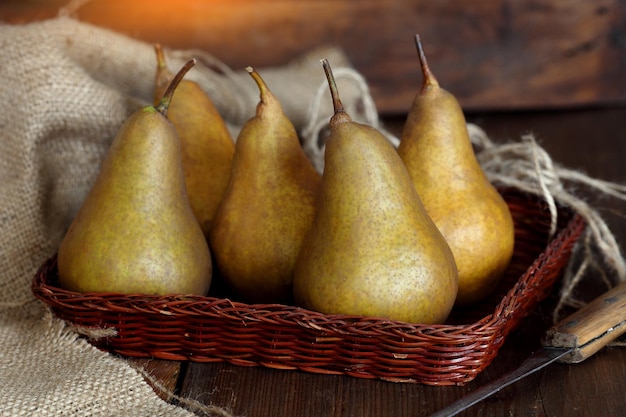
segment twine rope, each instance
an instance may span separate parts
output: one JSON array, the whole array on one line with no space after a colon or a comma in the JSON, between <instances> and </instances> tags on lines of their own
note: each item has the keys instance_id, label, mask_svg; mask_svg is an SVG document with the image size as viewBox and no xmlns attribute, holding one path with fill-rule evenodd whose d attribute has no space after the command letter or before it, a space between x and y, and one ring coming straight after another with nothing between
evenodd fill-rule
<instances>
[{"instance_id":1,"label":"twine rope","mask_svg":"<svg viewBox=\"0 0 626 417\"><path fill-rule=\"evenodd\" d=\"M480 127L468 124L471 140L477 148L477 157L488 178L495 184L514 187L526 192L541 196L549 206L551 217L551 230L555 230L557 218L556 204L559 203L570 207L585 219L587 227L582 239L577 243L565 272L559 300L553 314L553 321L558 322L565 307L581 308L586 302L576 297L575 290L585 278L599 279L609 288L626 279L626 263L616 240L600 213L585 200L577 195L576 191L582 188L587 188L600 196L609 196L626 201L626 186L593 178L581 172L566 168L554 163L549 155L537 142L533 134L523 135L521 142L500 144L496 145Z\"/></svg>"}]
</instances>

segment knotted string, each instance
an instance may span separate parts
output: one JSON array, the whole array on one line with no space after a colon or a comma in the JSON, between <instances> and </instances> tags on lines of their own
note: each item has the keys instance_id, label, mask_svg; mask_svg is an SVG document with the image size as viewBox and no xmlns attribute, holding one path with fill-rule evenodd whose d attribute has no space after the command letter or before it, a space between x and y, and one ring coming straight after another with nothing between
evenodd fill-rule
<instances>
[{"instance_id":1,"label":"knotted string","mask_svg":"<svg viewBox=\"0 0 626 417\"><path fill-rule=\"evenodd\" d=\"M541 196L546 201L551 214L551 233L555 234L558 217L557 204L568 206L585 219L587 226L584 234L576 246L565 271L559 300L553 314L553 320L558 322L565 307L581 308L586 302L575 297L575 290L584 279L598 280L605 284L607 289L626 279L626 264L619 245L600 213L579 195L579 190L586 188L598 196L609 196L626 201L626 186L593 178L581 172L563 167L554 163L549 154L537 142L533 134L522 135L520 142L497 144L493 143L482 129L475 125L469 124L470 137L477 150L477 158L488 178L495 184L519 189L525 192Z\"/></svg>"}]
</instances>

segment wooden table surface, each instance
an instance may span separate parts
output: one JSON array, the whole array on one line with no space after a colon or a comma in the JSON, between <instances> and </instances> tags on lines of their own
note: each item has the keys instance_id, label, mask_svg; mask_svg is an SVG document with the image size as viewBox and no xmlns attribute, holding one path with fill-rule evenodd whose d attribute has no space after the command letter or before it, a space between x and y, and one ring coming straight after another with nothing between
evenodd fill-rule
<instances>
[{"instance_id":1,"label":"wooden table surface","mask_svg":"<svg viewBox=\"0 0 626 417\"><path fill-rule=\"evenodd\" d=\"M410 417L427 416L487 382L513 369L539 345L543 331L551 324L552 300L546 300L510 335L493 363L473 381L464 386L440 387L360 379L346 376L331 376L269 369L258 367L249 368L222 363L205 364L152 360L132 360L135 364L144 368L162 384L182 397L229 409L234 415L250 417L375 417ZM584 362L575 365L555 364L501 391L492 397L463 412L460 416L543 416L550 417L573 416L617 416L626 414L626 347L608 347ZM468 114L468 120L482 126L495 141L518 140L520 135L532 131L540 143L551 155L555 163L580 170L593 177L622 183L626 178L626 108L605 108L542 112L515 112ZM620 242L626 242L626 203L601 198L595 203ZM387 127L398 130L403 122L402 117L386 119Z\"/></svg>"}]
</instances>

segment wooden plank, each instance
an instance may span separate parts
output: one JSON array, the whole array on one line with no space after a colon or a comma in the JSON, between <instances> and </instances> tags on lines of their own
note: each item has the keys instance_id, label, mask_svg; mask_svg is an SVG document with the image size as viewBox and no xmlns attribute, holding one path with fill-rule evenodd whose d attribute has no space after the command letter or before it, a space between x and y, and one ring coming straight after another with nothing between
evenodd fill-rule
<instances>
[{"instance_id":1,"label":"wooden plank","mask_svg":"<svg viewBox=\"0 0 626 417\"><path fill-rule=\"evenodd\" d=\"M355 67L366 77L379 110L386 115L406 113L421 81L413 38L416 31L421 34L431 66L443 86L458 96L463 106L468 110L549 108L621 103L626 102L626 3L622 0L583 1L559 0L466 2L462 1L432 2L416 0L363 0L356 2L345 0L233 0L158 2L147 0L91 0L78 9L76 16L81 20L112 29L151 42L159 42L175 48L202 48L236 69L249 65L258 67L280 65L317 46L331 43L342 47ZM53 16L61 2L7 0L0 7L0 18L10 22L24 22Z\"/></svg>"},{"instance_id":2,"label":"wooden plank","mask_svg":"<svg viewBox=\"0 0 626 417\"><path fill-rule=\"evenodd\" d=\"M588 416L600 415L605 416L616 416L624 414L624 395L617 392L614 387L621 384L626 376L626 349L610 348L598 353L584 362L571 366L557 366L550 368L539 381L539 389L542 394L543 400L540 410L547 416L563 416L567 415ZM613 379L606 376L622 374L622 380Z\"/></svg>"},{"instance_id":3,"label":"wooden plank","mask_svg":"<svg viewBox=\"0 0 626 417\"><path fill-rule=\"evenodd\" d=\"M128 361L138 372L140 372L146 381L160 398L168 402L174 399L173 395L177 394L178 383L183 366L180 362L154 359L133 358L129 358Z\"/></svg>"}]
</instances>

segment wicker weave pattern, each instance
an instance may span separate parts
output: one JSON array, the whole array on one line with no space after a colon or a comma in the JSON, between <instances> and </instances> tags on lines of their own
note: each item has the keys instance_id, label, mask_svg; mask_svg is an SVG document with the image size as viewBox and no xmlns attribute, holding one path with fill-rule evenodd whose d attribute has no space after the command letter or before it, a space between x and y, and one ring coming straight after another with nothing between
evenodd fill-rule
<instances>
[{"instance_id":1,"label":"wicker weave pattern","mask_svg":"<svg viewBox=\"0 0 626 417\"><path fill-rule=\"evenodd\" d=\"M215 297L181 296L156 296L94 293L83 294L66 291L57 287L56 258L49 259L40 269L33 280L33 293L50 306L57 316L76 325L92 328L112 328L118 333L114 336L90 341L100 348L128 357L152 357L164 359L204 362L226 361L240 366L263 366L279 369L298 369L306 372L348 375L361 378L375 378L397 382L412 382L433 385L450 385L467 383L491 363L508 334L549 292L567 264L573 247L585 227L584 220L565 209L560 208L560 222L557 236L548 242L548 209L532 197L515 192L503 192L513 215L516 226L516 246L513 260L498 290L480 309L452 313L449 325L422 325L353 316L333 316L285 305L252 305Z\"/></svg>"}]
</instances>

